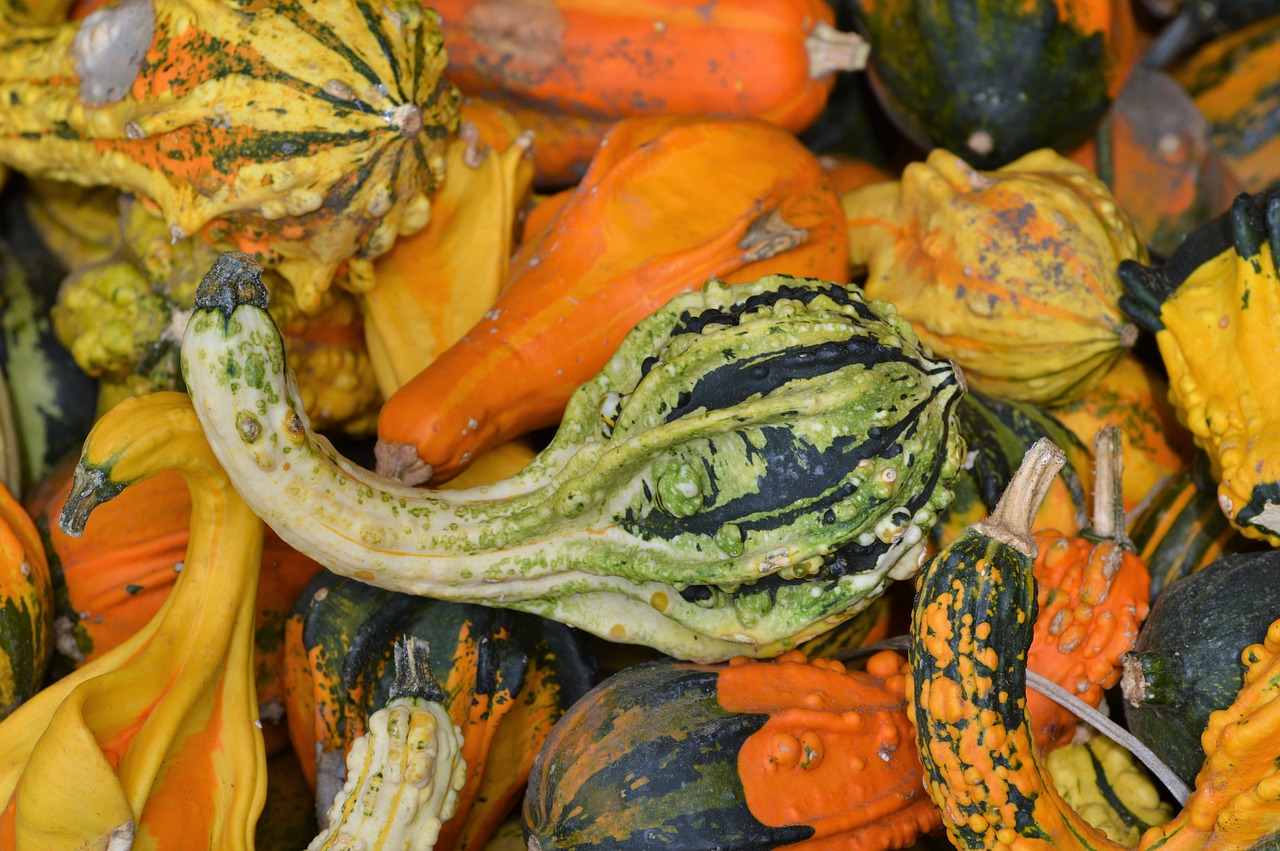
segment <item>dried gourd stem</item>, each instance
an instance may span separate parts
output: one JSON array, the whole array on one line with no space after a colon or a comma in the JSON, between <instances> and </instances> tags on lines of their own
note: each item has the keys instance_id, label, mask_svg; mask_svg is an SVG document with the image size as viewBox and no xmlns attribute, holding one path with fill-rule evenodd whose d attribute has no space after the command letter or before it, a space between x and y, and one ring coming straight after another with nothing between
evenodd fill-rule
<instances>
[{"instance_id":1,"label":"dried gourd stem","mask_svg":"<svg viewBox=\"0 0 1280 851\"><path fill-rule=\"evenodd\" d=\"M393 646L394 678L389 690L389 701L402 697L413 697L442 704L448 699L431 672L429 643L414 636L409 635L397 640Z\"/></svg>"},{"instance_id":2,"label":"dried gourd stem","mask_svg":"<svg viewBox=\"0 0 1280 851\"><path fill-rule=\"evenodd\" d=\"M819 80L837 72L862 70L866 66L871 46L858 34L841 31L823 21L819 21L806 37L805 44L808 60L810 79Z\"/></svg>"},{"instance_id":3,"label":"dried gourd stem","mask_svg":"<svg viewBox=\"0 0 1280 851\"><path fill-rule=\"evenodd\" d=\"M1064 451L1047 438L1041 438L1027 451L1020 466L1011 479L995 508L988 517L974 524L971 529L992 538L1017 550L1030 558L1035 558L1037 546L1032 536L1032 525L1047 492L1066 460Z\"/></svg>"},{"instance_id":4,"label":"dried gourd stem","mask_svg":"<svg viewBox=\"0 0 1280 851\"><path fill-rule=\"evenodd\" d=\"M1123 471L1123 451L1122 432L1117 426L1108 424L1095 434L1095 462L1094 501L1091 532L1099 538L1114 542L1129 550L1134 548L1127 535L1122 485Z\"/></svg>"}]
</instances>

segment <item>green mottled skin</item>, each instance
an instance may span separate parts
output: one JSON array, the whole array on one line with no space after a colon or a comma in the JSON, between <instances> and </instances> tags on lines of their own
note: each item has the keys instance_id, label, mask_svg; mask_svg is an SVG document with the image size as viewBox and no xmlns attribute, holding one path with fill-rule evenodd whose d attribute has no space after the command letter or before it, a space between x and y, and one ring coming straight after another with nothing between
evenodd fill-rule
<instances>
[{"instance_id":1,"label":"green mottled skin","mask_svg":"<svg viewBox=\"0 0 1280 851\"><path fill-rule=\"evenodd\" d=\"M842 621L876 597L890 580L915 574L927 531L947 502L965 450L951 411L962 390L950 365L925 356L909 327L890 306L833 285L775 276L750 285L709 284L703 290L679 296L633 330L599 376L574 393L554 441L526 470L500 483L464 491L436 492L406 488L349 464L307 426L276 330L264 308L241 303L226 317L220 309L196 309L183 344L183 373L213 448L250 504L289 543L339 573L394 590L535 612L620 641L642 643L684 658L711 660L741 654L772 655ZM701 330L683 330L681 320L711 310L727 313L789 287L807 294L749 311L734 325L711 323ZM879 550L874 562L843 572L829 567L837 549L856 542ZM829 351L875 351L812 368L783 361L798 351ZM723 393L743 397L689 407L693 393ZM703 586L703 599L692 603L679 595L688 586ZM751 369L763 370L762 392L749 393ZM805 288L835 287L848 305ZM843 458L865 459L846 474L836 471ZM868 446L881 446L880 454L857 455ZM797 487L795 500L777 499Z\"/></svg>"}]
</instances>

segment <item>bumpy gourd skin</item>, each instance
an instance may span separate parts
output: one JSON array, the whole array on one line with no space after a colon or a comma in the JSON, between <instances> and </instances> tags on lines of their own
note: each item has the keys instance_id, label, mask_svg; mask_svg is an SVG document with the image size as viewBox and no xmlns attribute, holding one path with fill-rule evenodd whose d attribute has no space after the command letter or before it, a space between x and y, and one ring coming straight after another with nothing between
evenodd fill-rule
<instances>
[{"instance_id":1,"label":"bumpy gourd skin","mask_svg":"<svg viewBox=\"0 0 1280 851\"><path fill-rule=\"evenodd\" d=\"M212 241L255 253L292 283L305 310L313 310L341 266L347 286L366 289L372 285L371 259L387 251L397 235L420 229L429 218L429 195L442 177L444 139L457 125L457 91L442 77L446 59L435 13L407 0L386 3L357 0L319 4L288 0L123 0L74 23L27 26L0 12L0 149L0 162L28 174L87 185L110 184L152 200L175 238L200 232Z\"/></svg>"},{"instance_id":2,"label":"bumpy gourd skin","mask_svg":"<svg viewBox=\"0 0 1280 851\"><path fill-rule=\"evenodd\" d=\"M1225 516L1246 536L1280 547L1280 422L1275 401L1280 397L1280 372L1275 368L1280 339L1280 190L1252 196L1242 193L1229 211L1191 234L1163 267L1149 267L1127 262L1118 269L1127 292L1120 305L1154 334L1170 378L1170 394L1180 417L1209 456L1219 485L1218 499Z\"/></svg>"},{"instance_id":3,"label":"bumpy gourd skin","mask_svg":"<svg viewBox=\"0 0 1280 851\"><path fill-rule=\"evenodd\" d=\"M522 474L486 487L446 492L409 489L349 464L309 431L251 260L224 254L203 282L183 346L184 375L212 443L241 490L285 541L341 574L394 590L531 611L623 642L644 643L685 659L716 660L744 654L770 656L839 623L879 594L890 579L914 575L924 550L924 533L945 505L965 451L951 410L963 389L951 364L929 358L893 308L840 285L778 276L730 287L717 281L674 299L634 329L599 376L575 393L553 443Z\"/></svg>"}]
</instances>

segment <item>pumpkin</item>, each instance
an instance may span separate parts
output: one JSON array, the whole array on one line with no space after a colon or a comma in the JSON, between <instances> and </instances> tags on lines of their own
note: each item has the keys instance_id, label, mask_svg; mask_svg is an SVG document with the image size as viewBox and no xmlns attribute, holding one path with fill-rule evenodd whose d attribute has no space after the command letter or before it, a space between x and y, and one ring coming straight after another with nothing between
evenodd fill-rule
<instances>
[{"instance_id":1,"label":"pumpkin","mask_svg":"<svg viewBox=\"0 0 1280 851\"><path fill-rule=\"evenodd\" d=\"M525 470L502 482L462 491L421 491L363 472L313 435L298 401L254 261L229 253L205 276L183 344L184 375L214 445L239 486L283 538L337 572L387 589L534 612L621 643L636 643L696 661L778 653L840 623L880 594L890 579L912 576L919 566L925 532L945 505L964 452L952 418L962 384L950 364L925 356L906 322L891 308L842 285L777 275L733 287L717 281L675 297L631 331L599 376L574 394L555 438Z\"/></svg>"},{"instance_id":2,"label":"pumpkin","mask_svg":"<svg viewBox=\"0 0 1280 851\"><path fill-rule=\"evenodd\" d=\"M1179 416L1209 457L1218 486L1219 505L1227 517L1246 536L1280 546L1280 424L1275 423L1272 401L1280 396L1280 382L1266 359L1280 348L1280 327L1273 319L1280 311L1280 190L1259 196L1239 195L1229 213L1216 218L1190 234L1166 264L1155 267L1129 261L1118 267L1126 292L1122 307L1154 335L1170 379L1171 397Z\"/></svg>"},{"instance_id":3,"label":"pumpkin","mask_svg":"<svg viewBox=\"0 0 1280 851\"><path fill-rule=\"evenodd\" d=\"M180 470L192 491L192 532L182 572L166 604L145 627L111 651L39 692L0 724L0 846L8 848L128 847L135 849L217 847L235 851L252 848L254 828L265 794L265 756L253 684L253 635L257 580L262 557L262 524L237 495L208 448L187 395L160 392L123 403L99 421L87 439L73 487L59 522L69 534L83 529L92 511L135 482L165 470Z\"/></svg>"},{"instance_id":4,"label":"pumpkin","mask_svg":"<svg viewBox=\"0 0 1280 851\"><path fill-rule=\"evenodd\" d=\"M486 447L559 421L572 391L599 371L634 325L672 296L717 276L732 283L751 281L772 271L841 281L847 273L843 213L817 159L789 134L764 122L669 116L622 121L607 135L607 145L543 231L526 235L500 297L465 335L387 400L379 415L379 472L413 484L447 480ZM728 161L741 165L711 193L689 192L690 183Z\"/></svg>"},{"instance_id":5,"label":"pumpkin","mask_svg":"<svg viewBox=\"0 0 1280 851\"><path fill-rule=\"evenodd\" d=\"M53 594L47 561L34 523L4 484L0 484L0 720L8 715L42 687L53 645ZM0 380L0 394L6 393Z\"/></svg>"},{"instance_id":6,"label":"pumpkin","mask_svg":"<svg viewBox=\"0 0 1280 851\"><path fill-rule=\"evenodd\" d=\"M142 629L163 607L185 569L193 504L187 483L177 471L163 471L126 489L114 500L96 509L97 522L79 536L69 535L57 526L57 516L74 487L74 463L65 463L38 487L27 501L48 552L57 600L53 610L57 642L53 671L60 676L106 655ZM268 529L264 541L254 617L254 674L262 725L271 753L285 746L283 661L283 625L299 592L321 568L315 561L295 551Z\"/></svg>"},{"instance_id":7,"label":"pumpkin","mask_svg":"<svg viewBox=\"0 0 1280 851\"><path fill-rule=\"evenodd\" d=\"M432 676L427 645L411 637L395 643L396 678L386 704L369 717L369 732L355 740L347 760L347 781L329 809L328 825L308 846L308 851L357 847L371 851L431 851L435 846L443 822L453 815L466 774L461 729L453 722L442 705L446 696Z\"/></svg>"},{"instance_id":8,"label":"pumpkin","mask_svg":"<svg viewBox=\"0 0 1280 851\"><path fill-rule=\"evenodd\" d=\"M1046 440L1032 447L993 515L977 523L932 561L921 574L912 623L908 715L914 723L929 795L940 808L948 837L956 847L1117 851L1123 848L1065 804L1036 748L1026 710L1026 655L1031 643L1036 601L1032 563L1036 548L1029 529L1039 501L1063 458ZM1245 684L1229 708L1213 715L1203 740L1208 756L1184 810L1166 824L1147 830L1137 846L1142 851L1176 851L1263 848L1260 842L1280 830L1280 811L1273 794L1277 772L1275 696L1280 693L1280 624L1272 625L1264 643L1245 649Z\"/></svg>"},{"instance_id":9,"label":"pumpkin","mask_svg":"<svg viewBox=\"0 0 1280 851\"><path fill-rule=\"evenodd\" d=\"M1152 579L1151 594L1152 600L1174 582L1203 568L1222 556L1266 547L1264 543L1244 538L1229 522L1218 506L1215 482L1212 477L1207 456L1197 451L1188 470L1171 478L1151 494L1147 503L1130 526L1130 537L1139 556L1148 567Z\"/></svg>"},{"instance_id":10,"label":"pumpkin","mask_svg":"<svg viewBox=\"0 0 1280 851\"><path fill-rule=\"evenodd\" d=\"M443 705L461 732L467 780L460 793L453 817L446 821L438 839L441 848L480 849L521 795L534 759L553 726L567 708L595 684L595 672L579 636L560 624L520 613L411 596L379 589L325 572L301 593L285 628L287 714L291 738L322 815L351 774L343 772L353 742L369 730L369 717L388 700L392 674L392 640L408 635L432 647L433 668L444 690Z\"/></svg>"},{"instance_id":11,"label":"pumpkin","mask_svg":"<svg viewBox=\"0 0 1280 851\"><path fill-rule=\"evenodd\" d=\"M1187 469L1195 452L1192 436L1178 421L1176 411L1168 399L1169 387L1163 374L1131 351L1123 354L1093 389L1068 404L1052 408L1051 415L1083 441L1089 441L1103 426L1114 425L1120 429L1124 458L1123 505L1126 514L1139 510L1163 483Z\"/></svg>"},{"instance_id":12,"label":"pumpkin","mask_svg":"<svg viewBox=\"0 0 1280 851\"><path fill-rule=\"evenodd\" d=\"M894 122L924 151L936 147L957 153L981 168L1000 167L1040 147L1070 150L1084 141L1093 131L1122 86L1136 54L1135 25L1130 4L1121 0L1069 0L1065 2L1009 2L1005 0L953 0L949 2L862 0L854 4L860 27L871 45L869 77L874 91Z\"/></svg>"},{"instance_id":13,"label":"pumpkin","mask_svg":"<svg viewBox=\"0 0 1280 851\"><path fill-rule=\"evenodd\" d=\"M1122 687L1125 722L1129 729L1187 783L1194 780L1206 757L1200 740L1213 712L1228 707L1244 684L1243 649L1262 640L1280 603L1280 553L1269 551L1226 556L1203 569L1168 586L1157 599L1131 653L1125 654Z\"/></svg>"},{"instance_id":14,"label":"pumpkin","mask_svg":"<svg viewBox=\"0 0 1280 851\"><path fill-rule=\"evenodd\" d=\"M770 661L735 660L716 666L657 661L619 671L587 695L558 723L537 761L525 798L524 823L530 849L617 848L656 842L673 849L835 848L885 849L909 846L917 833L935 829L940 815L922 793L918 756L910 746L911 731L905 715L901 657L891 651L868 659L867 671L851 671L835 659L808 659L797 650Z\"/></svg>"},{"instance_id":15,"label":"pumpkin","mask_svg":"<svg viewBox=\"0 0 1280 851\"><path fill-rule=\"evenodd\" d=\"M940 148L905 168L900 181L871 185L841 196L849 226L850 262L867 266L866 294L895 303L934 353L957 360L973 388L1005 398L1060 405L1090 390L1134 341L1138 332L1119 309L1121 287L1114 268L1122 259L1147 257L1133 226L1099 179L1048 149L1033 152L995 171L982 172Z\"/></svg>"},{"instance_id":16,"label":"pumpkin","mask_svg":"<svg viewBox=\"0 0 1280 851\"><path fill-rule=\"evenodd\" d=\"M381 395L387 399L470 329L489 310L504 285L514 241L517 216L526 203L534 170L528 155L533 139L496 107L471 104L463 107L464 119L458 136L446 148L446 179L433 197L431 222L422 230L401 240L374 264L375 286L361 296L365 338Z\"/></svg>"},{"instance_id":17,"label":"pumpkin","mask_svg":"<svg viewBox=\"0 0 1280 851\"><path fill-rule=\"evenodd\" d=\"M867 46L857 35L836 31L833 11L821 0L720 0L713 6L698 6L682 0L658 0L643 5L617 0L545 0L533 3L516 0L439 0L433 4L439 13L449 55L448 75L465 93L497 95L578 115L607 118L680 113L763 119L794 132L804 129L823 110L838 71L863 68Z\"/></svg>"},{"instance_id":18,"label":"pumpkin","mask_svg":"<svg viewBox=\"0 0 1280 851\"><path fill-rule=\"evenodd\" d=\"M1035 532L1034 538L1038 551L1033 568L1036 583L1038 611L1027 661L1028 669L1048 678L1096 709L1104 702L1104 691L1120 681L1122 655L1132 649L1148 612L1151 580L1146 565L1135 555L1126 533L1122 491L1123 453L1120 428L1113 425L1099 429L1095 442L1096 473L1092 523L1078 535L1048 529ZM1037 745L1043 752L1069 743L1075 734L1078 722L1073 713L1036 691L1027 696L1027 711L1033 725Z\"/></svg>"},{"instance_id":19,"label":"pumpkin","mask_svg":"<svg viewBox=\"0 0 1280 851\"><path fill-rule=\"evenodd\" d=\"M1186 89L1207 122L1210 139L1243 189L1254 194L1280 183L1280 133L1276 126L1280 116L1280 93L1275 86L1275 69L1280 61L1280 5L1274 3L1276 15L1208 42L1172 72Z\"/></svg>"},{"instance_id":20,"label":"pumpkin","mask_svg":"<svg viewBox=\"0 0 1280 851\"><path fill-rule=\"evenodd\" d=\"M1172 77L1157 71L1135 68L1093 138L1069 154L1071 159L1099 175L1110 188L1118 204L1129 215L1138 234L1152 251L1168 257L1188 232L1227 209L1240 188L1233 169L1219 149L1202 109Z\"/></svg>"},{"instance_id":21,"label":"pumpkin","mask_svg":"<svg viewBox=\"0 0 1280 851\"><path fill-rule=\"evenodd\" d=\"M408 0L372 5L352 0L322 5L254 2L231 5L180 0L128 0L93 11L81 21L36 26L0 16L0 42L7 46L0 68L0 105L8 132L0 142L0 162L30 175L91 185L112 185L150 200L175 238L201 233L211 241L257 253L290 282L304 311L315 311L339 268L348 287L368 288L372 259L388 250L397 235L420 229L429 218L429 196L442 176L444 140L457 126L457 93L443 77L445 61L437 15Z\"/></svg>"}]
</instances>

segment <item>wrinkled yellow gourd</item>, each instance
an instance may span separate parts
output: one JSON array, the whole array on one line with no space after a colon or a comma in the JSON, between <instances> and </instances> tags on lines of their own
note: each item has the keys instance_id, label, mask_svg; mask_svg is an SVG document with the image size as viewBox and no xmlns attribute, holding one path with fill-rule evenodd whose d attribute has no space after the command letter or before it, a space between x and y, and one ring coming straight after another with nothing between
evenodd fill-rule
<instances>
[{"instance_id":1,"label":"wrinkled yellow gourd","mask_svg":"<svg viewBox=\"0 0 1280 851\"><path fill-rule=\"evenodd\" d=\"M866 293L894 303L936 355L955 359L974 388L1003 397L1045 404L1066 403L1091 389L1136 338L1136 329L1118 308L1122 288L1115 270L1121 260L1147 258L1133 225L1098 177L1047 149L1035 151L995 171L979 171L945 150L935 149L925 161L907 165L900 181L873 184L841 196L849 224L851 263L867 267Z\"/></svg>"},{"instance_id":2,"label":"wrinkled yellow gourd","mask_svg":"<svg viewBox=\"0 0 1280 851\"><path fill-rule=\"evenodd\" d=\"M1174 815L1173 806L1161 800L1160 792L1141 763L1127 750L1103 736L1094 736L1086 741L1073 742L1045 754L1045 762L1063 799L1093 826L1102 829L1110 839L1129 847L1136 846L1147 827L1166 824Z\"/></svg>"},{"instance_id":3,"label":"wrinkled yellow gourd","mask_svg":"<svg viewBox=\"0 0 1280 851\"><path fill-rule=\"evenodd\" d=\"M0 848L27 851L84 848L252 850L255 825L265 797L266 771L253 668L254 619L264 526L239 497L211 453L187 395L171 392L136 398L120 404L100 420L88 437L60 525L71 534L80 529L95 506L117 495L130 484L172 468L183 474L192 491L191 538L180 575L165 605L141 631L111 651L41 691L0 724Z\"/></svg>"},{"instance_id":4,"label":"wrinkled yellow gourd","mask_svg":"<svg viewBox=\"0 0 1280 851\"><path fill-rule=\"evenodd\" d=\"M427 644L410 635L394 645L395 680L391 686L388 703L368 718L368 732L354 741L346 759L347 779L328 813L329 826L307 847L310 851L432 851L443 823L454 814L466 774L466 764L462 756L462 731L452 720L444 704L448 698L431 674Z\"/></svg>"}]
</instances>

